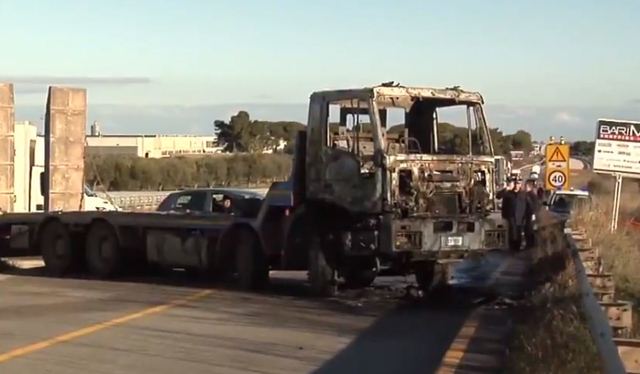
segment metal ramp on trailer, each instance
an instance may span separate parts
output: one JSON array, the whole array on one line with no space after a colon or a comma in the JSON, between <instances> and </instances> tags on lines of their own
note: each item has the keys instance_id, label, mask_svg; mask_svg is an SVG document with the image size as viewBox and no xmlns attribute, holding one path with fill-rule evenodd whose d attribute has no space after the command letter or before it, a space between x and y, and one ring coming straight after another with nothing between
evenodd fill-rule
<instances>
[{"instance_id":1,"label":"metal ramp on trailer","mask_svg":"<svg viewBox=\"0 0 640 374\"><path fill-rule=\"evenodd\" d=\"M87 89L60 87L51 86L49 90L45 118L45 178L43 182L45 199L45 211L82 211L84 207L84 174L85 144L87 109Z\"/></svg>"},{"instance_id":2,"label":"metal ramp on trailer","mask_svg":"<svg viewBox=\"0 0 640 374\"><path fill-rule=\"evenodd\" d=\"M14 183L14 132L15 128L14 105L14 92L12 84L0 83L0 211L7 212L13 212L15 188Z\"/></svg>"}]
</instances>

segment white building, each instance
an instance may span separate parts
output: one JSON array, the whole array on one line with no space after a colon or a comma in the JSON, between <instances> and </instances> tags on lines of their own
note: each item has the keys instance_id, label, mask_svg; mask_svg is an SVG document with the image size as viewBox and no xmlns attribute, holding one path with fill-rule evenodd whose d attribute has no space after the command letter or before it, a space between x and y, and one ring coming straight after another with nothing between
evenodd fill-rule
<instances>
[{"instance_id":1,"label":"white building","mask_svg":"<svg viewBox=\"0 0 640 374\"><path fill-rule=\"evenodd\" d=\"M220 153L222 148L217 146L215 136L191 135L87 135L86 140L86 147L87 154L108 154L129 155L148 158L157 158L184 155L200 155Z\"/></svg>"},{"instance_id":2,"label":"white building","mask_svg":"<svg viewBox=\"0 0 640 374\"><path fill-rule=\"evenodd\" d=\"M217 140L216 135L106 135L101 133L98 122L94 122L90 128L90 134L86 136L86 150L87 154L109 154L128 155L149 158L158 158L175 156L180 155L201 155L217 153L221 152L222 148L217 146Z\"/></svg>"}]
</instances>

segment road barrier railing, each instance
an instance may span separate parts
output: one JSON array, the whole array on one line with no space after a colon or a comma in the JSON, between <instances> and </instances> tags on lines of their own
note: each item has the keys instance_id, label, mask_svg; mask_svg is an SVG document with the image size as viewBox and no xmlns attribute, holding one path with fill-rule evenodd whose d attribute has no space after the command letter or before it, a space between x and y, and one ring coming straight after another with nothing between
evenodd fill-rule
<instances>
[{"instance_id":1,"label":"road barrier railing","mask_svg":"<svg viewBox=\"0 0 640 374\"><path fill-rule=\"evenodd\" d=\"M640 340L628 338L633 330L633 302L617 299L615 283L613 274L604 271L604 265L597 248L593 248L592 243L585 231L578 228L572 228L570 222L564 230L568 251L568 260L573 264L576 284L580 293L583 310L588 322L589 331L597 350L606 374L640 373Z\"/></svg>"},{"instance_id":2,"label":"road barrier railing","mask_svg":"<svg viewBox=\"0 0 640 374\"><path fill-rule=\"evenodd\" d=\"M531 284L543 284L551 281L566 271L570 271L571 275L575 274L575 279L571 279L580 296L581 308L587 320L589 333L597 350L605 374L620 374L633 373L640 374L640 340L630 338L633 328L633 313L634 307L633 302L617 299L614 277L612 273L606 272L602 258L585 231L574 227L572 222L561 219L545 210L538 224L538 236L539 242L532 254Z\"/></svg>"}]
</instances>

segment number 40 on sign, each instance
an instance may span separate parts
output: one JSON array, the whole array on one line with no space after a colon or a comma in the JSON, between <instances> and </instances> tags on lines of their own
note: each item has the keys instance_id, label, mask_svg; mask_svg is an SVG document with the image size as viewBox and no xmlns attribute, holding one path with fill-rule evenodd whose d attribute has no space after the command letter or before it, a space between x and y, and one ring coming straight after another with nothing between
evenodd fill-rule
<instances>
[{"instance_id":1,"label":"number 40 on sign","mask_svg":"<svg viewBox=\"0 0 640 374\"><path fill-rule=\"evenodd\" d=\"M555 187L558 187L563 186L567 179L565 173L559 170L555 170L550 173L549 172L548 178L549 184L550 184Z\"/></svg>"}]
</instances>

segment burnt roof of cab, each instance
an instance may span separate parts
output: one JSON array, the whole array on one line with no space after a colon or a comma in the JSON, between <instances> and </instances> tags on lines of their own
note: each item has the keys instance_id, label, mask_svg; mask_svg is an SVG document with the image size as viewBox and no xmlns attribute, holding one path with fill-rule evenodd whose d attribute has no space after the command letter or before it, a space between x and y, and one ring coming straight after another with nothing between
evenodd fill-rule
<instances>
[{"instance_id":1,"label":"burnt roof of cab","mask_svg":"<svg viewBox=\"0 0 640 374\"><path fill-rule=\"evenodd\" d=\"M366 108L367 104L366 100L371 97L375 97L377 104L381 107L396 107L409 108L415 100L441 100L451 106L451 103L468 104L484 104L484 97L478 92L466 91L457 86L446 88L420 87L413 87L397 85L388 85L384 84L370 87L317 91L311 94L312 99L319 96L324 97L328 102L346 107L355 107Z\"/></svg>"}]
</instances>

